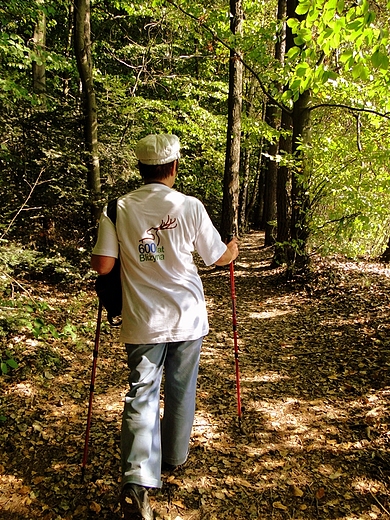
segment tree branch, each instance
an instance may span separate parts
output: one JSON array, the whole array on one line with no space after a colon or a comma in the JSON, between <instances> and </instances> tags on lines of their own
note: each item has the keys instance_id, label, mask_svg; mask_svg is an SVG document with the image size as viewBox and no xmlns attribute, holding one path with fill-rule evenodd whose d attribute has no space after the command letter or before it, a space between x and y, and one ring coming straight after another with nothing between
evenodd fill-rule
<instances>
[{"instance_id":1,"label":"tree branch","mask_svg":"<svg viewBox=\"0 0 390 520\"><path fill-rule=\"evenodd\" d=\"M36 179L33 185L31 186L30 187L30 191L28 195L22 205L17 212L0 238L0 240L4 240L3 239L8 232L19 215L24 209L32 195L35 189L35 188L38 184L41 176L44 170L42 169Z\"/></svg>"},{"instance_id":2,"label":"tree branch","mask_svg":"<svg viewBox=\"0 0 390 520\"><path fill-rule=\"evenodd\" d=\"M346 215L336 219L329 220L320 225L317 226L318 229L322 229L328 225L334 223L340 222L342 223L345 221L351 220L362 214L361 212L357 212L349 215Z\"/></svg>"},{"instance_id":3,"label":"tree branch","mask_svg":"<svg viewBox=\"0 0 390 520\"><path fill-rule=\"evenodd\" d=\"M209 27L203 20L184 10L181 6L177 4L172 0L166 0L167 2L180 11L186 16L196 21L210 33L213 37L218 42L231 52L237 52L234 48L230 47L225 41L216 34L214 30ZM288 113L288 114L292 114L292 110L288 108L284 105L275 99L267 90L260 77L252 67L237 53L237 57L241 62L244 67L255 77L258 82L263 93L268 99L282 110Z\"/></svg>"},{"instance_id":4,"label":"tree branch","mask_svg":"<svg viewBox=\"0 0 390 520\"><path fill-rule=\"evenodd\" d=\"M288 108L277 100L269 93L257 72L237 53L237 58L241 61L243 65L257 80L264 95L273 103L286 113L291 114L294 112ZM390 119L390 112L382 113L373 109L352 107L344 104L330 103L323 103L311 106L305 109L311 111L323 107L347 109L356 112L362 112L369 113ZM221 44L230 51L237 52L225 42L225 41L216 34L214 30L207 25L201 18L198 18L194 15L186 11L172 0L165 0L167 2L180 11L186 16L196 21L203 27Z\"/></svg>"},{"instance_id":5,"label":"tree branch","mask_svg":"<svg viewBox=\"0 0 390 520\"><path fill-rule=\"evenodd\" d=\"M340 108L349 110L355 112L362 112L369 113L390 119L390 112L382 113L376 110L365 108L360 108L347 105L343 104L333 103L322 103L320 104L314 105L307 108L307 110L311 111L316 109L319 108L325 107L332 108Z\"/></svg>"}]
</instances>

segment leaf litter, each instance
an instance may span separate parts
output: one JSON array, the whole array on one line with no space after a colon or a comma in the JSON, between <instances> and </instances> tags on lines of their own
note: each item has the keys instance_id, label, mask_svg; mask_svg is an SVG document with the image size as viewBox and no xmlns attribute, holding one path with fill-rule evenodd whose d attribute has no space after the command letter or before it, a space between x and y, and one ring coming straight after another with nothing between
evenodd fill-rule
<instances>
[{"instance_id":1,"label":"leaf litter","mask_svg":"<svg viewBox=\"0 0 390 520\"><path fill-rule=\"evenodd\" d=\"M262 234L252 232L241 239L241 253L235 265L241 394L243 409L243 432L238 427L231 307L228 269L200 267L209 311L211 330L204 343L198 382L197 409L188 462L172 474L163 474L163 489L151 491L151 501L159 520L330 519L361 520L390 518L389 487L389 403L390 399L389 334L390 270L381 264L333 259L314 259L310 277L303 283L286 283L281 269L270 269L272 250L262 247ZM67 319L78 332L66 337L36 338L29 332L7 339L9 345L24 345L18 360L19 368L0 378L0 415L7 419L0 423L0 515L3 520L30 519L58 520L79 519L120 519L118 500L120 480L120 419L127 386L127 371L123 346L118 343L118 331L103 323L94 398L88 463L83 483L80 468L84 443L97 304L92 288L68 295L41 285L29 284L29 291L38 297L50 298L49 318L56 325Z\"/></svg>"}]
</instances>

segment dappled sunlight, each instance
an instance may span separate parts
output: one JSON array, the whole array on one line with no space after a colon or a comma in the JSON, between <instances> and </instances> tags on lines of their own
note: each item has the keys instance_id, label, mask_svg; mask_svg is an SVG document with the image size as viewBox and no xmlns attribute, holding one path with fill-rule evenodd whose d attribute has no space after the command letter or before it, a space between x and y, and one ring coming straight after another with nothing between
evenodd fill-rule
<instances>
[{"instance_id":1,"label":"dappled sunlight","mask_svg":"<svg viewBox=\"0 0 390 520\"><path fill-rule=\"evenodd\" d=\"M34 393L34 389L31 383L19 383L10 388L10 392L25 398L27 397L31 397Z\"/></svg>"},{"instance_id":2,"label":"dappled sunlight","mask_svg":"<svg viewBox=\"0 0 390 520\"><path fill-rule=\"evenodd\" d=\"M253 312L248 315L249 320L250 319L268 319L289 314L290 314L295 311L289 310L290 311L286 310L285 311L278 309L271 309L261 312Z\"/></svg>"},{"instance_id":3,"label":"dappled sunlight","mask_svg":"<svg viewBox=\"0 0 390 520\"><path fill-rule=\"evenodd\" d=\"M25 485L23 479L14 477L13 475L8 475L4 474L3 468L0 464L0 511L5 510L17 514L23 512L23 508L30 505L32 501L30 496L31 488Z\"/></svg>"},{"instance_id":4,"label":"dappled sunlight","mask_svg":"<svg viewBox=\"0 0 390 520\"><path fill-rule=\"evenodd\" d=\"M256 382L270 382L275 383L281 381L285 379L289 379L289 376L281 374L277 372L268 372L264 374L255 374L251 377L247 377L249 376L245 374L242 375L241 380L247 382L245 383Z\"/></svg>"},{"instance_id":5,"label":"dappled sunlight","mask_svg":"<svg viewBox=\"0 0 390 520\"><path fill-rule=\"evenodd\" d=\"M382 263L364 262L352 262L345 260L337 262L338 263L334 262L341 271L348 272L352 271L357 272L364 274L370 273L371 274L376 274L390 278L390 269L387 265Z\"/></svg>"},{"instance_id":6,"label":"dappled sunlight","mask_svg":"<svg viewBox=\"0 0 390 520\"><path fill-rule=\"evenodd\" d=\"M251 266L266 261L266 251L258 249L258 238L252 235L253 245L243 253L236 285L242 417L238 420L234 349L228 270L204 269L203 276L210 318L210 332L203 344L198 382L197 407L187 463L173 474L163 474L164 488L151 491L151 500L161 518L189 520L318 520L381 520L388 517L389 501L388 495L390 424L390 379L388 367L387 310L390 286L381 287L380 299L375 291L376 275L364 274L364 285L353 285L354 270L350 269L341 292L332 280L306 287L283 284L276 269L251 270ZM100 344L92 412L92 423L85 482L81 483L81 464L87 415L97 301L91 296L92 303L76 318L81 324L76 338L24 338L20 369L0 380L2 412L8 420L0 431L2 454L0 477L0 516L6 520L64 520L96 518L103 520L119 520L118 494L120 473L120 427L123 402L128 386L125 350L117 341L118 332L103 324Z\"/></svg>"},{"instance_id":7,"label":"dappled sunlight","mask_svg":"<svg viewBox=\"0 0 390 520\"><path fill-rule=\"evenodd\" d=\"M255 269L263 269L267 268L269 264L268 260L265 259L261 261L246 262L242 261L239 256L239 259L235 262L236 267L235 270L235 274L239 277L241 276L245 276L249 270L252 271Z\"/></svg>"}]
</instances>

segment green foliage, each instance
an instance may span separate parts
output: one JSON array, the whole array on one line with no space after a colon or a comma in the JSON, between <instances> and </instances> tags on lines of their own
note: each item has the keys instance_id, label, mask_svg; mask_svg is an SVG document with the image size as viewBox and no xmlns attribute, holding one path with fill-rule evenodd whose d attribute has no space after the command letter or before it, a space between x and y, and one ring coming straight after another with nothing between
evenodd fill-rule
<instances>
[{"instance_id":1,"label":"green foliage","mask_svg":"<svg viewBox=\"0 0 390 520\"><path fill-rule=\"evenodd\" d=\"M289 60L288 67L293 71L289 79L290 95L285 94L285 101L288 97L296 101L301 93L308 89L312 89L317 94L321 92L321 85L345 75L353 81L367 82L367 87L378 94L379 84L384 95L390 80L388 73L389 63L387 48L389 33L387 25L376 18L367 1L359 2L350 7L343 1L304 0L299 3L296 12L299 18L289 19L287 23L295 35L294 41L296 46L290 49L287 56ZM373 72L377 75L374 91L371 84ZM342 66L332 66L335 55Z\"/></svg>"},{"instance_id":2,"label":"green foliage","mask_svg":"<svg viewBox=\"0 0 390 520\"><path fill-rule=\"evenodd\" d=\"M33 321L27 324L28 329L32 332L33 336L38 339L49 339L47 338L61 339L69 337L75 342L77 338L77 329L68 319L61 332L51 323L46 323L41 314L41 316L33 318Z\"/></svg>"},{"instance_id":3,"label":"green foliage","mask_svg":"<svg viewBox=\"0 0 390 520\"><path fill-rule=\"evenodd\" d=\"M311 244L314 250L319 250L324 254L339 252L354 257L368 254L373 257L378 256L386 244L388 237L388 227L390 219L389 209L390 199L388 188L390 180L390 170L388 166L388 157L390 149L390 129L382 124L382 118L364 115L357 120L352 114L343 118L339 112L333 113L333 117L325 112L320 112L313 128L312 136L314 149L307 151L311 165L310 191L312 195L311 221L312 231ZM328 126L327 136L323 134L323 125ZM356 126L361 125L359 142Z\"/></svg>"},{"instance_id":4,"label":"green foliage","mask_svg":"<svg viewBox=\"0 0 390 520\"><path fill-rule=\"evenodd\" d=\"M10 243L4 246L0 246L0 259L1 263L0 272L0 290L6 291L10 291L9 287L18 280L40 280L58 284L65 283L69 285L73 284L83 279L87 273L89 266L88 261L83 254L83 261L78 264L69 262L65 257L58 253L54 256L50 257L41 252L23 247L14 243Z\"/></svg>"},{"instance_id":5,"label":"green foliage","mask_svg":"<svg viewBox=\"0 0 390 520\"><path fill-rule=\"evenodd\" d=\"M240 48L247 63L258 73L263 85L250 95L251 76L246 75L244 103L252 109L243 119L243 149L251 153L250 189L254 184L258 169L257 158L264 141L273 142L279 138L279 131L270 128L263 120L264 89L290 109L305 91L311 90L311 105L338 104L383 112L390 111L388 46L389 42L388 13L384 4L373 5L365 0L353 3L340 0L301 0L295 17L287 22L294 33L295 45L288 53L284 65L273 59L274 45L281 27L271 13L275 12L276 2L245 1L244 35L232 39L228 5L220 0L213 2L213 8L204 0L180 2L180 6L190 17L163 0L136 2L125 0L96 0L92 11L94 78L98 104L100 159L103 192L101 203L140 185L133 148L137 140L150 132L175 132L180 138L183 150L177 187L186 193L200 197L217 223L220 216L226 137L229 50L220 41ZM78 78L69 38L69 3L65 0L52 3L12 0L0 13L0 199L3 210L0 222L0 238L8 240L0 250L3 267L0 276L0 288L9 291L21 278L73 283L87 276L90 250L95 239L96 223L91 216L82 123L83 117ZM361 116L361 153L356 147L356 118L348 112L325 111L312 109L312 141L305 150L308 173L306 179L311 205L307 213L312 233L311 246L322 251L376 252L386 238L389 218L387 197L389 134L387 122L375 117ZM37 55L32 44L34 26L42 8L47 16L47 39L45 51ZM44 100L32 92L31 69L34 62L45 64L47 94ZM49 339L65 331L36 315L30 332L38 338ZM279 162L296 168L296 157L285 155L274 157Z\"/></svg>"},{"instance_id":6,"label":"green foliage","mask_svg":"<svg viewBox=\"0 0 390 520\"><path fill-rule=\"evenodd\" d=\"M5 357L0 356L0 369L2 374L8 374L9 370L18 368L18 363L13 359L12 354L8 351L5 352Z\"/></svg>"}]
</instances>

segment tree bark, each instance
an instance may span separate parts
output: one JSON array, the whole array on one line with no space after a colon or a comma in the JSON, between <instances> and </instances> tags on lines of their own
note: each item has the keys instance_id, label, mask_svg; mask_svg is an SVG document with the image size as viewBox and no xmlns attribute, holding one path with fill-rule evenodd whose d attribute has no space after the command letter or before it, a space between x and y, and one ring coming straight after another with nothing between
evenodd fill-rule
<instances>
[{"instance_id":1,"label":"tree bark","mask_svg":"<svg viewBox=\"0 0 390 520\"><path fill-rule=\"evenodd\" d=\"M384 263L390 263L390 237L389 237L386 248L385 249L379 258L380 261Z\"/></svg>"},{"instance_id":2,"label":"tree bark","mask_svg":"<svg viewBox=\"0 0 390 520\"><path fill-rule=\"evenodd\" d=\"M291 195L292 202L291 225L291 243L289 263L290 270L296 268L299 270L305 269L309 263L309 256L307 252L307 242L310 234L307 219L307 213L309 206L308 185L308 170L305 158L305 154L300 147L302 143L309 143L311 117L308 109L310 97L310 91L304 91L294 104L293 115L293 124L292 151L298 160L298 164L293 173Z\"/></svg>"},{"instance_id":3,"label":"tree bark","mask_svg":"<svg viewBox=\"0 0 390 520\"><path fill-rule=\"evenodd\" d=\"M277 176L277 236L273 261L274 266L287 263L287 244L290 239L291 219L291 204L290 200L291 172L289 168L285 165L279 165ZM292 152L292 118L285 110L282 114L281 124L282 134L279 140L279 150L281 154L284 152L290 155Z\"/></svg>"},{"instance_id":4,"label":"tree bark","mask_svg":"<svg viewBox=\"0 0 390 520\"><path fill-rule=\"evenodd\" d=\"M264 205L263 220L262 227L265 231L265 238L264 245L267 246L273 245L275 241L275 235L277 211L276 205L277 185L277 172L278 166L276 160L276 156L278 152L278 143L276 140L269 144L267 151L268 156L265 162L265 182ZM276 107L270 104L267 104L266 117L266 121L268 125L275 129L279 126L280 112Z\"/></svg>"},{"instance_id":5,"label":"tree bark","mask_svg":"<svg viewBox=\"0 0 390 520\"><path fill-rule=\"evenodd\" d=\"M68 60L72 52L72 47L74 32L74 23L75 19L74 12L74 4L71 0L69 3L68 10L67 38L65 50L65 55ZM63 79L63 92L65 99L69 94L69 87L71 79L71 75L69 72L65 72Z\"/></svg>"},{"instance_id":6,"label":"tree bark","mask_svg":"<svg viewBox=\"0 0 390 520\"><path fill-rule=\"evenodd\" d=\"M287 245L290 239L291 217L290 188L291 190L291 170L285 165L279 163L277 175L277 192L276 196L277 204L277 222L276 241L273 261L273 265L280 265L287 262ZM287 7L287 0L278 0L278 19L282 24L280 39L284 44L280 50L280 62L284 63L285 54L294 44L292 32L286 23ZM281 135L279 139L279 153L291 155L292 151L292 117L287 111L283 111L281 117Z\"/></svg>"},{"instance_id":7,"label":"tree bark","mask_svg":"<svg viewBox=\"0 0 390 520\"><path fill-rule=\"evenodd\" d=\"M249 203L247 207L247 218L253 225L255 229L261 229L261 225L263 212L264 208L264 173L261 160L263 148L263 140L262 138L259 144L259 149L257 155L257 162L255 179L254 186L251 197Z\"/></svg>"},{"instance_id":8,"label":"tree bark","mask_svg":"<svg viewBox=\"0 0 390 520\"><path fill-rule=\"evenodd\" d=\"M277 190L278 164L275 160L279 150L279 141L275 141L269 145L268 153L270 157L267 159L265 204L264 217L265 241L265 245L269 246L275 243L277 232ZM285 20L287 12L287 0L278 0L277 13L277 19L280 24L281 28L276 40L275 47L274 56L276 60L283 64L284 60L286 44L285 35ZM278 129L281 121L281 112L279 108L268 102L266 114L266 122L273 128ZM276 85L280 92L282 86Z\"/></svg>"},{"instance_id":9,"label":"tree bark","mask_svg":"<svg viewBox=\"0 0 390 520\"><path fill-rule=\"evenodd\" d=\"M243 67L240 57L240 51L237 49L230 51L229 78L228 117L227 139L223 191L222 216L220 229L222 238L226 239L229 235L238 233L238 209L239 187L240 155L241 133L242 89L242 75ZM231 22L231 32L235 35L242 33L243 13L242 0L230 0Z\"/></svg>"},{"instance_id":10,"label":"tree bark","mask_svg":"<svg viewBox=\"0 0 390 520\"><path fill-rule=\"evenodd\" d=\"M255 188L256 176L251 175L251 161L252 151L251 147L248 146L244 149L242 165L243 180L240 187L239 204L239 232L245 232L248 226L248 203L249 188L251 181L251 176L253 180L253 189ZM255 88L256 82L252 77L247 84L247 88L245 94L246 102L243 106L243 110L248 118L249 119L253 113L253 100L255 96Z\"/></svg>"},{"instance_id":11,"label":"tree bark","mask_svg":"<svg viewBox=\"0 0 390 520\"><path fill-rule=\"evenodd\" d=\"M100 167L98 149L98 131L97 108L96 99L93 82L93 67L91 49L90 0L75 0L74 46L78 69L82 86L83 99L84 105L84 123L88 170L88 184L91 194L91 202L92 216L95 220L99 218L100 210L101 181L100 176Z\"/></svg>"},{"instance_id":12,"label":"tree bark","mask_svg":"<svg viewBox=\"0 0 390 520\"><path fill-rule=\"evenodd\" d=\"M307 250L307 244L310 233L308 225L307 214L309 208L308 181L309 172L307 167L305 153L301 146L310 142L310 128L311 120L309 106L311 95L310 90L305 90L294 103L292 114L292 154L295 156L296 164L291 174L291 214L290 245L287 250L288 276L292 276L297 271L303 271L307 268L310 259ZM287 18L302 17L296 15L295 11L299 0L289 0L287 3ZM292 37L290 29L287 33L287 39ZM292 40L288 45L293 45Z\"/></svg>"},{"instance_id":13,"label":"tree bark","mask_svg":"<svg viewBox=\"0 0 390 520\"><path fill-rule=\"evenodd\" d=\"M40 61L33 61L32 65L33 87L33 91L40 96L42 101L45 102L46 92L46 69L44 59L42 52L46 46L46 16L44 11L39 11L38 15L38 19L35 25L33 39L35 53L36 53ZM43 0L37 2L41 5L43 4Z\"/></svg>"}]
</instances>

